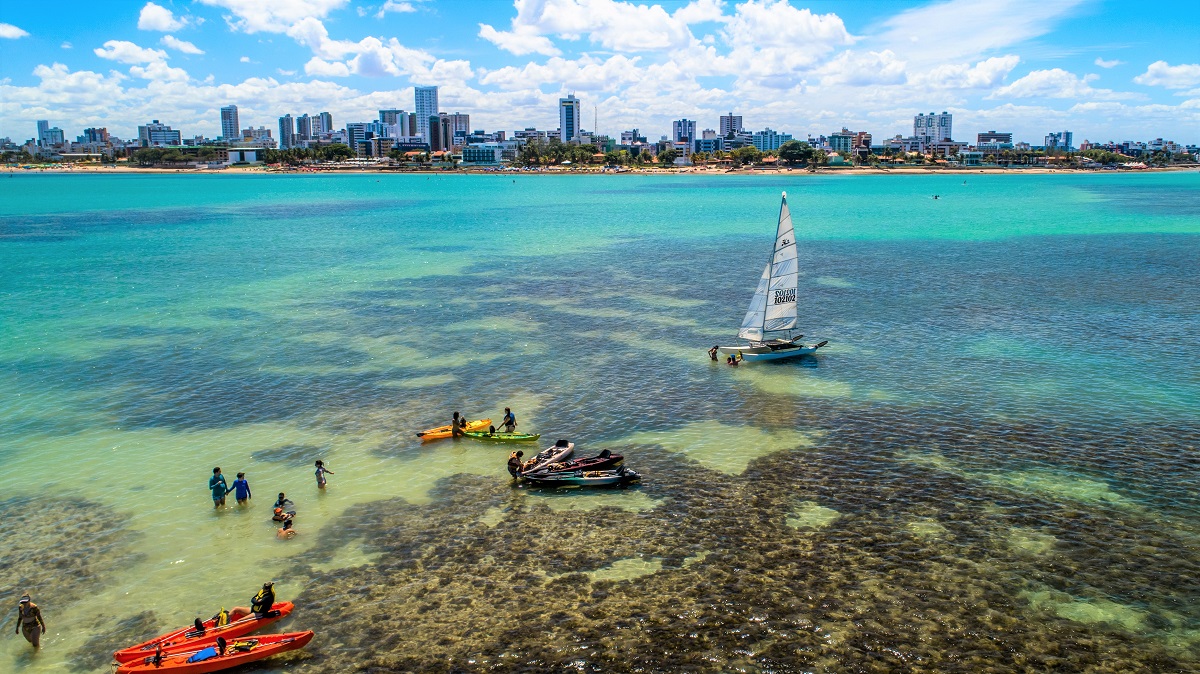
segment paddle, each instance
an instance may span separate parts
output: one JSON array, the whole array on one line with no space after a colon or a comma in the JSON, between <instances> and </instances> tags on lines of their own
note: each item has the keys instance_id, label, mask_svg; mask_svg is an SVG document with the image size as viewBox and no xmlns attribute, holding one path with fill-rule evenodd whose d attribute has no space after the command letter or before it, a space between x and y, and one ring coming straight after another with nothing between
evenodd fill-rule
<instances>
[{"instance_id":1,"label":"paddle","mask_svg":"<svg viewBox=\"0 0 1200 674\"><path fill-rule=\"evenodd\" d=\"M822 347L828 344L828 340L825 340L813 346L814 350Z\"/></svg>"}]
</instances>

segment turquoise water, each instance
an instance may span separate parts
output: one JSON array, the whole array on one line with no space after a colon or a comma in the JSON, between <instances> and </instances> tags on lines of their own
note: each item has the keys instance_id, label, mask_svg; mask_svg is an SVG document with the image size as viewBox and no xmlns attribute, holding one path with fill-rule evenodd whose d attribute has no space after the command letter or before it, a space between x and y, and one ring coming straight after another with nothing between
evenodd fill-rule
<instances>
[{"instance_id":1,"label":"turquoise water","mask_svg":"<svg viewBox=\"0 0 1200 674\"><path fill-rule=\"evenodd\" d=\"M343 671L343 665L433 671L584 669L606 671L842 671L862 669L1163 671L1195 668L1200 657L1196 448L1200 442L1200 282L1200 174L937 176L30 176L0 178L0 481L0 598L32 592L51 628L36 656L19 637L0 641L0 672L106 671L108 650L246 600L266 578L301 607L282 627L319 631L307 653L275 664L291 671ZM467 441L420 444L413 431L447 422L451 410L499 419L506 404L545 441L568 436L585 454L611 447L646 477L641 487L594 493L513 489L504 468L506 448ZM780 190L787 190L801 246L803 332L831 344L816 359L732 368L707 361L706 348L731 339L769 251ZM214 511L205 486L213 466L247 472L256 499ZM297 539L277 542L268 507L280 490L297 502ZM314 459L335 470L324 494L315 489Z\"/></svg>"}]
</instances>

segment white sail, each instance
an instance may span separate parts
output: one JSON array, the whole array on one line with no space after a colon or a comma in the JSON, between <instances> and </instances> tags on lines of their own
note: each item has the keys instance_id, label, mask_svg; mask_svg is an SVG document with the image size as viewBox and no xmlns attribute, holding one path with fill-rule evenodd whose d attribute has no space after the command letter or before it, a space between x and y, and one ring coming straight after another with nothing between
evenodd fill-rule
<instances>
[{"instance_id":1,"label":"white sail","mask_svg":"<svg viewBox=\"0 0 1200 674\"><path fill-rule=\"evenodd\" d=\"M738 333L738 337L752 341L761 341L786 337L788 331L795 329L797 322L798 266L797 251L791 218L784 192L780 212L776 239L771 258L765 267L759 283Z\"/></svg>"}]
</instances>

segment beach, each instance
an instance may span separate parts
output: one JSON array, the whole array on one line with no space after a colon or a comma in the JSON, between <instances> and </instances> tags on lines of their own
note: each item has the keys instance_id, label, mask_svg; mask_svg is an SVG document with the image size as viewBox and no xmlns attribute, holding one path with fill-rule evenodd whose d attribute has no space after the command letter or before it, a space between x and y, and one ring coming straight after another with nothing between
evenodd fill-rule
<instances>
[{"instance_id":1,"label":"beach","mask_svg":"<svg viewBox=\"0 0 1200 674\"><path fill-rule=\"evenodd\" d=\"M1200 441L1200 288L1200 173L923 171L899 181L861 169L595 178L572 175L350 172L273 178L260 169L176 173L120 169L15 172L0 195L0 364L0 481L2 597L30 591L50 626L39 654L11 632L0 644L0 672L106 672L110 651L247 601L266 580L298 607L278 630L316 630L312 644L255 671L875 671L1183 671L1200 666L1200 523L1195 453ZM707 359L707 348L732 342L768 251L783 190L796 222L805 341L830 340L814 359L730 368ZM595 491L514 487L504 465L510 448L467 439L422 443L415 432L449 422L451 412L498 421L507 405L539 440L526 453L569 438L586 457L610 448L644 476L640 486ZM246 473L255 498L214 510L206 485L213 468ZM277 541L269 507L281 491L297 504L296 539ZM318 491L312 468L318 458L335 472Z\"/></svg>"}]
</instances>

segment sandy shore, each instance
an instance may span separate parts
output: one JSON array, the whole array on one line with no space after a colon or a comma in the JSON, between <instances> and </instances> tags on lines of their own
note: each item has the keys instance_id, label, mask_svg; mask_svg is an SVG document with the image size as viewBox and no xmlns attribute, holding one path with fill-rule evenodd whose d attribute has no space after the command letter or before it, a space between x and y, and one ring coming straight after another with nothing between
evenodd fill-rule
<instances>
[{"instance_id":1,"label":"sandy shore","mask_svg":"<svg viewBox=\"0 0 1200 674\"><path fill-rule=\"evenodd\" d=\"M426 168L396 166L279 168L262 166L242 166L219 169L197 168L149 168L130 166L92 165L65 165L61 167L24 169L7 166L3 172L15 174L27 173L128 174L284 174L341 173L394 173L510 175L518 173L525 175L670 175L683 174L706 175L770 175L789 174L830 175L924 175L948 173L959 174L1000 174L1127 173L1129 169L1117 171L1098 169L1033 167L1019 168L920 166L884 168L876 167L824 167L814 170L798 167L764 167L733 169L710 167L657 168L653 167L623 169L619 171L605 170L598 167L546 167L538 169L498 169L490 167ZM1200 163L1168 167L1135 169L1140 172L1200 171Z\"/></svg>"}]
</instances>

